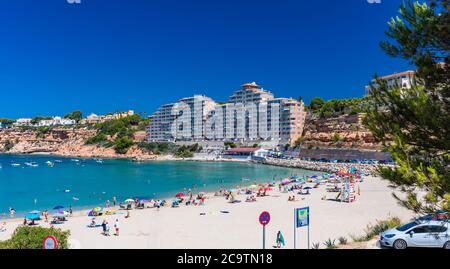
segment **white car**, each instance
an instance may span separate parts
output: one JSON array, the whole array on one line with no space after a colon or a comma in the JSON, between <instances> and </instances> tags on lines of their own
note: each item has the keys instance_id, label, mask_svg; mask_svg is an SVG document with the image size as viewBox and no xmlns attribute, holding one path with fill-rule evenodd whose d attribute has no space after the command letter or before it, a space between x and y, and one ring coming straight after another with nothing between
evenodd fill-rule
<instances>
[{"instance_id":1,"label":"white car","mask_svg":"<svg viewBox=\"0 0 450 269\"><path fill-rule=\"evenodd\" d=\"M429 221L415 221L393 229L388 230L382 233L380 237L380 245L386 247L392 247L395 249L404 249L408 247L422 247L439 248L450 249L450 240L449 221L440 221L433 220Z\"/></svg>"}]
</instances>

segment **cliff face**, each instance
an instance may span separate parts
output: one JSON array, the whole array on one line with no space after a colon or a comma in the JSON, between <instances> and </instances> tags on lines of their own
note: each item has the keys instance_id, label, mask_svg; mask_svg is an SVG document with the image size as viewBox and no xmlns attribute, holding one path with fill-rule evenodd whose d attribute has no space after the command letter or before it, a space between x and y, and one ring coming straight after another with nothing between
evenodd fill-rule
<instances>
[{"instance_id":1,"label":"cliff face","mask_svg":"<svg viewBox=\"0 0 450 269\"><path fill-rule=\"evenodd\" d=\"M84 128L78 128L76 129L53 129L45 133L40 133L34 130L28 130L4 129L0 130L0 151L14 154L15 153L50 153L65 156L90 157L113 158L129 158L152 159L156 156L143 151L136 146L131 147L126 154L117 154L113 148L107 148L96 145L85 145L85 141L96 134L95 130Z\"/></svg>"},{"instance_id":2,"label":"cliff face","mask_svg":"<svg viewBox=\"0 0 450 269\"><path fill-rule=\"evenodd\" d=\"M301 147L343 148L366 149L377 150L381 150L381 143L376 142L370 131L362 124L363 114L345 115L337 117L322 119L316 118L310 114L306 117L304 132L303 134L305 139Z\"/></svg>"}]
</instances>

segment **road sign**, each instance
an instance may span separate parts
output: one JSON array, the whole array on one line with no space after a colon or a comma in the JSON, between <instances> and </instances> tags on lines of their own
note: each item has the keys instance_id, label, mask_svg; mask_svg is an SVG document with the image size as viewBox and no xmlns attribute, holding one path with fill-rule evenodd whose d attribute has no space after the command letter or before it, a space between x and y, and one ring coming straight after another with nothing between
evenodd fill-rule
<instances>
[{"instance_id":1,"label":"road sign","mask_svg":"<svg viewBox=\"0 0 450 269\"><path fill-rule=\"evenodd\" d=\"M296 249L296 232L297 228L306 226L308 227L308 231L307 244L309 250L310 240L310 231L309 227L310 227L309 221L310 211L309 207L306 207L302 208L298 208L294 209L294 249Z\"/></svg>"},{"instance_id":2,"label":"road sign","mask_svg":"<svg viewBox=\"0 0 450 269\"><path fill-rule=\"evenodd\" d=\"M57 240L55 236L50 235L46 237L45 237L43 241L43 249L57 249Z\"/></svg>"},{"instance_id":3,"label":"road sign","mask_svg":"<svg viewBox=\"0 0 450 269\"><path fill-rule=\"evenodd\" d=\"M266 225L270 222L270 216L269 212L265 211L260 214L259 219L260 224L263 226L263 249L265 249L265 229Z\"/></svg>"},{"instance_id":4,"label":"road sign","mask_svg":"<svg viewBox=\"0 0 450 269\"><path fill-rule=\"evenodd\" d=\"M270 222L270 216L269 212L265 211L261 213L259 217L259 221L261 225L265 226L266 225Z\"/></svg>"},{"instance_id":5,"label":"road sign","mask_svg":"<svg viewBox=\"0 0 450 269\"><path fill-rule=\"evenodd\" d=\"M296 226L299 227L308 226L309 224L309 207L304 207L306 208L297 208L296 211Z\"/></svg>"}]
</instances>

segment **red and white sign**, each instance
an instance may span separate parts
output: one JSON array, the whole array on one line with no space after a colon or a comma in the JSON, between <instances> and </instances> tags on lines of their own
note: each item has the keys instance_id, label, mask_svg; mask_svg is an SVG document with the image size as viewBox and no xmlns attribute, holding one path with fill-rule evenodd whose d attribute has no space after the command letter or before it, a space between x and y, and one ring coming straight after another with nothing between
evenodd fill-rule
<instances>
[{"instance_id":1,"label":"red and white sign","mask_svg":"<svg viewBox=\"0 0 450 269\"><path fill-rule=\"evenodd\" d=\"M57 249L57 240L55 236L50 235L46 237L45 237L43 241L43 249Z\"/></svg>"},{"instance_id":2,"label":"red and white sign","mask_svg":"<svg viewBox=\"0 0 450 269\"><path fill-rule=\"evenodd\" d=\"M259 217L259 221L261 225L265 226L266 225L270 222L270 216L269 212L265 211L261 213Z\"/></svg>"}]
</instances>

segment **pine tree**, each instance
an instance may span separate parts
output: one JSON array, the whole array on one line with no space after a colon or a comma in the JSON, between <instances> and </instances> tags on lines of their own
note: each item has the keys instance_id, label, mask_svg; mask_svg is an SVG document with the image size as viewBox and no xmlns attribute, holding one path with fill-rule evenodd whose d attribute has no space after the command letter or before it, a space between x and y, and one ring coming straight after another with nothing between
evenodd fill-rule
<instances>
[{"instance_id":1,"label":"pine tree","mask_svg":"<svg viewBox=\"0 0 450 269\"><path fill-rule=\"evenodd\" d=\"M372 106L368 107L364 122L378 140L384 142L385 149L391 153L396 163L395 168L379 168L380 175L391 182L401 190L405 195L394 195L402 205L418 213L431 213L441 209L450 211L450 85L449 61L450 41L450 25L449 0L435 0L430 5L410 2L404 3L400 8L399 15L388 23L389 27L385 34L391 39L380 43L381 47L388 55L405 59L418 68L411 88L402 88L400 84L390 88L382 79L376 77L376 82L371 85Z\"/></svg>"}]
</instances>

